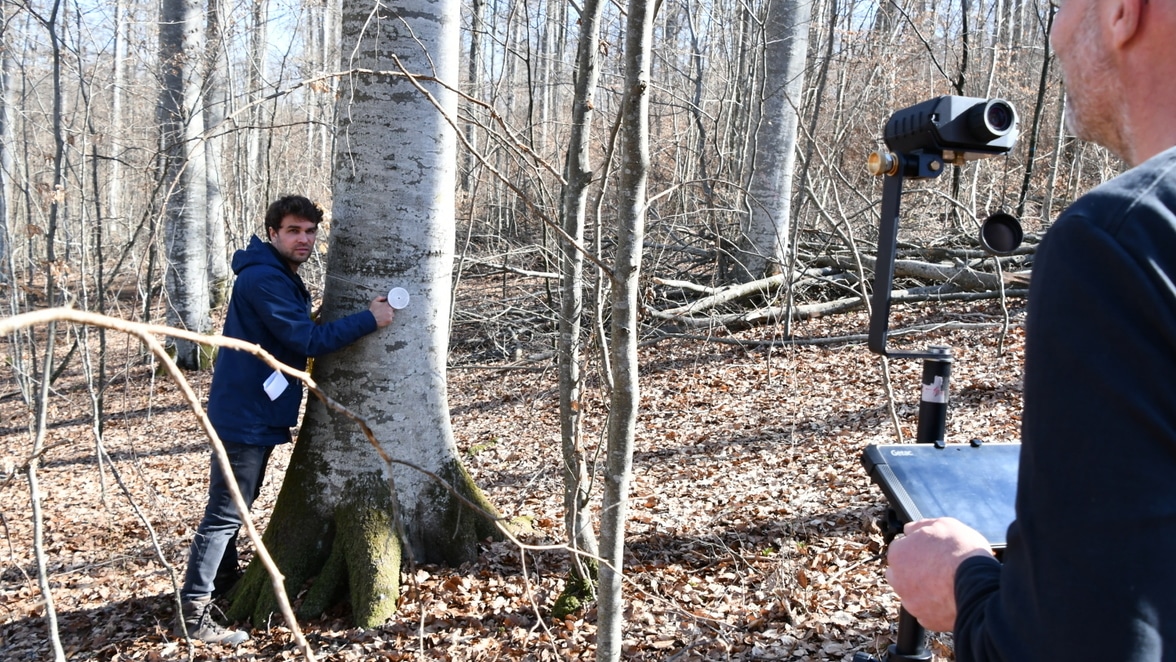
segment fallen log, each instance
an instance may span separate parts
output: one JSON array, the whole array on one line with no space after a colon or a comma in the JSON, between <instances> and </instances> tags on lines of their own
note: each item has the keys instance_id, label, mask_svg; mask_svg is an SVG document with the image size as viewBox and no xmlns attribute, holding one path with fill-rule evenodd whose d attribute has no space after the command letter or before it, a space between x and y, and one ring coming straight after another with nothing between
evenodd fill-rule
<instances>
[{"instance_id":1,"label":"fallen log","mask_svg":"<svg viewBox=\"0 0 1176 662\"><path fill-rule=\"evenodd\" d=\"M979 294L981 298L996 298L1003 288L1010 286L1022 288L1028 285L1029 272L1025 271L998 274L980 271L965 265L922 262L917 260L896 260L894 276L933 283L929 286L897 291L908 293L904 296L923 296L923 292L939 295L969 292ZM786 275L781 274L745 283L717 288L698 285L683 281L654 278L654 283L702 293L708 295L671 309L657 311L656 316L662 319L676 319L696 316L719 306L762 294L773 294L786 283ZM832 301L798 305L794 310L801 311L802 319L852 310L857 296ZM810 283L805 277L814 274L811 284L821 285L830 275L829 271L818 269L796 274L795 286L803 286ZM759 310L704 317L708 324L717 319L759 319L754 317L777 309L765 308ZM856 279L856 265L836 260L847 278ZM869 256L862 256L863 265L872 270L876 260Z\"/></svg>"},{"instance_id":2,"label":"fallen log","mask_svg":"<svg viewBox=\"0 0 1176 662\"><path fill-rule=\"evenodd\" d=\"M785 307L775 306L728 314L700 316L692 314L697 311L679 312L690 307L680 307L666 312L646 305L645 311L648 316L680 327L696 329L720 326L735 330L784 321L789 313ZM1001 292L996 290L975 292L963 291L953 283L891 291L891 303L908 303L932 301L974 301L1000 298ZM791 320L798 321L853 311L865 307L867 302L861 297L848 297L831 301L797 305L791 308ZM1017 288L1004 290L1005 297L1026 297L1028 289Z\"/></svg>"}]
</instances>

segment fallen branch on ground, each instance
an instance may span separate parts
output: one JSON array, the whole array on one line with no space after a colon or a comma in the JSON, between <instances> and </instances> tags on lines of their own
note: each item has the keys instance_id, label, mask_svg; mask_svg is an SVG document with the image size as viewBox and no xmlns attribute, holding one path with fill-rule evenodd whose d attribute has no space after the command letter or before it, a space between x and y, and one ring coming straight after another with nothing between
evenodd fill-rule
<instances>
[{"instance_id":1,"label":"fallen branch on ground","mask_svg":"<svg viewBox=\"0 0 1176 662\"><path fill-rule=\"evenodd\" d=\"M663 311L647 306L645 311L650 317L687 328L696 329L723 326L733 330L749 328L756 325L783 322L790 312L783 307L776 306L723 315L699 316L684 314L675 314L673 310ZM892 291L891 303L910 303L930 301L973 301L999 298L1002 294L997 291L969 292L961 291L953 284L937 285ZM866 304L862 297L848 297L831 301L794 306L791 310L791 319L795 322L864 308ZM1010 289L1003 292L1006 297L1026 297L1028 289Z\"/></svg>"}]
</instances>

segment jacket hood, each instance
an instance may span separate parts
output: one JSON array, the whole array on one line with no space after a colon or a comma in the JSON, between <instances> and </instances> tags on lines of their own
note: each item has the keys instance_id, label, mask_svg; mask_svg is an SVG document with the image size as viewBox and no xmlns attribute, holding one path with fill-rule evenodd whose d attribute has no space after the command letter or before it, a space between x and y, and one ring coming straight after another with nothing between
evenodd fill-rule
<instances>
[{"instance_id":1,"label":"jacket hood","mask_svg":"<svg viewBox=\"0 0 1176 662\"><path fill-rule=\"evenodd\" d=\"M254 235L245 249L235 251L231 261L231 268L236 275L240 276L244 270L253 267L263 266L276 269L292 280L306 297L310 296L301 278L289 268L273 246Z\"/></svg>"}]
</instances>

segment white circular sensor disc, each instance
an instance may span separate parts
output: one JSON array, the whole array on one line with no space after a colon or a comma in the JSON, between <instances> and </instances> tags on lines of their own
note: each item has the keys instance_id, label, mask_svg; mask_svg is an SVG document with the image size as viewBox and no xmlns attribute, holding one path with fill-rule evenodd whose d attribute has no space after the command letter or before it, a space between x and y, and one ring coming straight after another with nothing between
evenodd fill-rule
<instances>
[{"instance_id":1,"label":"white circular sensor disc","mask_svg":"<svg viewBox=\"0 0 1176 662\"><path fill-rule=\"evenodd\" d=\"M390 306L395 309L399 310L408 306L410 298L408 292L403 288L399 287L395 287L388 292L387 299Z\"/></svg>"}]
</instances>

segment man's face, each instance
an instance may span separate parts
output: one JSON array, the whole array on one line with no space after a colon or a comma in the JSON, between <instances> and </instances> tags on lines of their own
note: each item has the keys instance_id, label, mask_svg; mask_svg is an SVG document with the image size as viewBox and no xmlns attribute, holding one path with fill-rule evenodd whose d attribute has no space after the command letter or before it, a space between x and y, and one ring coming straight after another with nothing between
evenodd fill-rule
<instances>
[{"instance_id":1,"label":"man's face","mask_svg":"<svg viewBox=\"0 0 1176 662\"><path fill-rule=\"evenodd\" d=\"M1118 93L1115 89L1116 74L1108 53L1106 36L1101 30L1099 0L1056 0L1059 8L1050 35L1050 43L1057 56L1067 93L1066 122L1068 129L1079 138L1102 145L1121 155L1122 140L1121 123L1116 113Z\"/></svg>"},{"instance_id":2,"label":"man's face","mask_svg":"<svg viewBox=\"0 0 1176 662\"><path fill-rule=\"evenodd\" d=\"M287 215L282 220L279 229L268 228L269 239L271 243L288 264L292 270L296 271L301 264L308 260L314 247L318 225L308 220L295 215Z\"/></svg>"}]
</instances>

